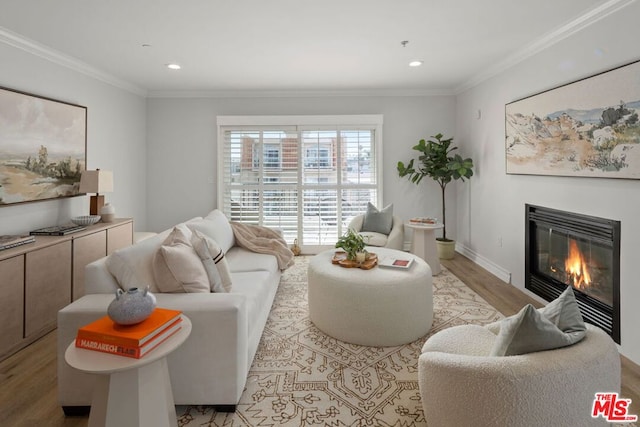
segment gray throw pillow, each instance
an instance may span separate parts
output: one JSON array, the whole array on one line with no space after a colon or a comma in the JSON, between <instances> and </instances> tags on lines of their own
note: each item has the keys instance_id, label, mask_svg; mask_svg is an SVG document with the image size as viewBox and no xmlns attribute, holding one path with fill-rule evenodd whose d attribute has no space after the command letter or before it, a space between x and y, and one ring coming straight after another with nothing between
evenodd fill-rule
<instances>
[{"instance_id":1,"label":"gray throw pillow","mask_svg":"<svg viewBox=\"0 0 640 427\"><path fill-rule=\"evenodd\" d=\"M522 354L553 349L568 346L576 343L583 339L587 332L572 289L569 285L566 290L556 299L540 310L536 310L530 303L517 314L503 319L500 323L500 329L493 346L490 356L505 356Z\"/></svg>"},{"instance_id":2,"label":"gray throw pillow","mask_svg":"<svg viewBox=\"0 0 640 427\"><path fill-rule=\"evenodd\" d=\"M566 333L579 332L585 331L585 326L575 296L572 286L568 286L560 296L542 308L537 310L542 314L561 330Z\"/></svg>"},{"instance_id":3,"label":"gray throw pillow","mask_svg":"<svg viewBox=\"0 0 640 427\"><path fill-rule=\"evenodd\" d=\"M364 215L363 225L361 231L375 232L388 235L391 231L393 223L393 203L380 210L379 210L368 201L366 213Z\"/></svg>"}]
</instances>

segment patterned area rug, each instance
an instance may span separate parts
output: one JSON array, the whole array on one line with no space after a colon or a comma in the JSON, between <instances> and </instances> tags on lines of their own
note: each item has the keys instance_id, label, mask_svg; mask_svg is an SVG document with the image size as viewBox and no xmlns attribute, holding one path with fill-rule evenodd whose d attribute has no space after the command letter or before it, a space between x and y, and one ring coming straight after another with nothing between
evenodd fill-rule
<instances>
[{"instance_id":1,"label":"patterned area rug","mask_svg":"<svg viewBox=\"0 0 640 427\"><path fill-rule=\"evenodd\" d=\"M390 347L368 347L348 344L330 337L320 331L310 322L307 312L307 275L308 257L297 257L295 265L285 271L250 372L245 390L235 413L219 413L208 406L177 406L178 426L295 426L318 425L345 426L426 426L421 405L417 379L417 361L424 342L431 334L451 326L470 323L487 324L503 317L496 310L446 269L434 278L434 321L430 333L417 341L402 346Z\"/></svg>"}]
</instances>

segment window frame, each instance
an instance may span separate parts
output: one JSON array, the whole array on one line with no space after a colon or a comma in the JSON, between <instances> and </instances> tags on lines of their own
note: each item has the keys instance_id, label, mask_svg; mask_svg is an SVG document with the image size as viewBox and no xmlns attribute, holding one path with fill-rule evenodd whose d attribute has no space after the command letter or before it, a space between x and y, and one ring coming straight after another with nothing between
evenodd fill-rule
<instances>
[{"instance_id":1,"label":"window frame","mask_svg":"<svg viewBox=\"0 0 640 427\"><path fill-rule=\"evenodd\" d=\"M329 130L333 131L358 130L373 130L374 141L372 143L376 154L375 163L377 184L374 191L379 205L383 202L383 154L382 150L383 130L383 115L379 114L369 115L316 115L272 116L217 116L217 162L217 206L222 210L224 206L225 188L224 174L225 166L225 131L246 130L264 131L273 130L297 132ZM304 142L298 141L301 153L299 157L300 166L297 185L301 184L302 170L305 166L304 159ZM313 245L302 248L311 253L325 249L326 245ZM341 155L340 151L333 153L330 147L329 156ZM335 188L340 184L328 184L327 187ZM341 209L338 205L337 213L341 216ZM342 169L338 168L337 173L341 175ZM282 162L282 151L280 151L280 162ZM349 187L341 184L342 189ZM338 163L343 159L338 158ZM302 212L297 212L300 217Z\"/></svg>"}]
</instances>

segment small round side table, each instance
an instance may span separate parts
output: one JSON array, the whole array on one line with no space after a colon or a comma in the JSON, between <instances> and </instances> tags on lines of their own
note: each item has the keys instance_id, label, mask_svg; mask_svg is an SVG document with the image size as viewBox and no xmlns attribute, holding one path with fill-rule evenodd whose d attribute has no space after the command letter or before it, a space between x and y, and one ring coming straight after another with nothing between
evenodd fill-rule
<instances>
[{"instance_id":1,"label":"small round side table","mask_svg":"<svg viewBox=\"0 0 640 427\"><path fill-rule=\"evenodd\" d=\"M189 336L192 326L190 320L182 314L182 325L181 329L140 359L104 353L75 347L75 341L70 344L65 353L65 360L72 367L86 373L97 374L89 420L89 427L174 427L178 425L167 364L166 356L179 347Z\"/></svg>"},{"instance_id":2,"label":"small round side table","mask_svg":"<svg viewBox=\"0 0 640 427\"><path fill-rule=\"evenodd\" d=\"M405 227L413 229L412 249L411 252L421 258L428 263L431 268L432 275L436 275L440 273L441 269L436 244L435 230L443 228L443 224L421 224L405 223Z\"/></svg>"}]
</instances>

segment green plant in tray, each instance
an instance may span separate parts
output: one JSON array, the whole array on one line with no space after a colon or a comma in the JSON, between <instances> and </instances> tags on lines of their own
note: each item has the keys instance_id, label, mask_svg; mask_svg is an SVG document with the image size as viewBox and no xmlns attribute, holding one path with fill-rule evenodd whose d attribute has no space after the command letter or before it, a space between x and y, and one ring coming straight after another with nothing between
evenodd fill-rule
<instances>
[{"instance_id":1,"label":"green plant in tray","mask_svg":"<svg viewBox=\"0 0 640 427\"><path fill-rule=\"evenodd\" d=\"M347 259L352 260L356 260L356 254L360 252L364 252L365 244L364 237L353 229L349 229L343 236L341 236L335 245L336 248L340 248L344 250L347 255Z\"/></svg>"}]
</instances>

